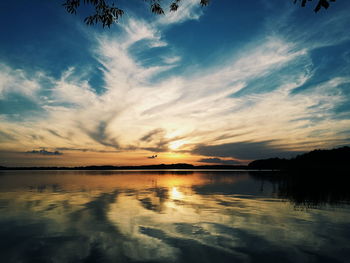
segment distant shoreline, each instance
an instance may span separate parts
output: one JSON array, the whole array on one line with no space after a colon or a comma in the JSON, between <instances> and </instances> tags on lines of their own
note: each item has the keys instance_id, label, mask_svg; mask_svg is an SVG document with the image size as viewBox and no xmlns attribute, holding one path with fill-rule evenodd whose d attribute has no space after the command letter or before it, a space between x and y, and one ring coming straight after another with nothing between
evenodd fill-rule
<instances>
[{"instance_id":1,"label":"distant shoreline","mask_svg":"<svg viewBox=\"0 0 350 263\"><path fill-rule=\"evenodd\" d=\"M120 170L130 171L143 170L177 170L186 171L193 170L200 171L198 170L237 171L274 171L295 172L316 171L320 172L341 171L350 171L350 147L345 146L340 148L328 150L314 150L310 152L299 155L291 159L276 158L262 159L253 161L247 165L225 165L221 164L213 165L194 165L185 163L167 164L151 165L129 166L125 166L103 165L99 166L95 165L88 166L68 167L42 167L8 167L0 166L0 170Z\"/></svg>"},{"instance_id":2,"label":"distant shoreline","mask_svg":"<svg viewBox=\"0 0 350 263\"><path fill-rule=\"evenodd\" d=\"M0 173L2 171L78 171L107 171L114 172L112 171L119 172L277 172L283 172L279 170L274 170L266 169L262 170L252 169L103 169L105 170L99 169L0 169Z\"/></svg>"},{"instance_id":3,"label":"distant shoreline","mask_svg":"<svg viewBox=\"0 0 350 263\"><path fill-rule=\"evenodd\" d=\"M189 164L161 164L159 165L153 165L131 166L90 166L68 167L8 167L0 166L0 170L91 170L95 171L100 170L104 170L127 171L139 171L143 170L147 171L155 170L153 171L162 170L180 170L182 171L186 170L188 171L192 170L196 171L200 170L205 171L203 170L234 171L257 171L261 169L255 169L251 167L243 165L212 165L196 166Z\"/></svg>"}]
</instances>

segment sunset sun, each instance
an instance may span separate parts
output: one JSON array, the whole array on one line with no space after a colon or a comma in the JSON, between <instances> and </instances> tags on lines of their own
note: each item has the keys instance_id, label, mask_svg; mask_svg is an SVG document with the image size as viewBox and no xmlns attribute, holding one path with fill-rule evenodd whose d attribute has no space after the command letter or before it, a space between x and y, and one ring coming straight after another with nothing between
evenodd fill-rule
<instances>
[{"instance_id":1,"label":"sunset sun","mask_svg":"<svg viewBox=\"0 0 350 263\"><path fill-rule=\"evenodd\" d=\"M186 143L184 142L186 141L179 140L178 141L174 141L169 144L169 148L172 150L177 150Z\"/></svg>"}]
</instances>

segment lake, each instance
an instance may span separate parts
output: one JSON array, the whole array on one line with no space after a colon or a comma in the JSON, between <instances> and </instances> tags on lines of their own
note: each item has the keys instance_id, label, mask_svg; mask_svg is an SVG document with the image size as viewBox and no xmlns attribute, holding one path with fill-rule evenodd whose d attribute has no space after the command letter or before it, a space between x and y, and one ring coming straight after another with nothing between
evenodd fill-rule
<instances>
[{"instance_id":1,"label":"lake","mask_svg":"<svg viewBox=\"0 0 350 263\"><path fill-rule=\"evenodd\" d=\"M270 262L350 262L350 212L348 184L331 185L329 180L324 184L297 183L284 179L271 172L225 171L0 171L0 262L145 262Z\"/></svg>"}]
</instances>

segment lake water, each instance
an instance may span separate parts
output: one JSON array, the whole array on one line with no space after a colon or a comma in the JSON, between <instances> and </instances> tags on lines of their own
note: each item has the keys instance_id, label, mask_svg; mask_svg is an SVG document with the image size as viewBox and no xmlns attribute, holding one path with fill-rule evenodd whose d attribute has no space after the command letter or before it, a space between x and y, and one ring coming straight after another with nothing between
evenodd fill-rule
<instances>
[{"instance_id":1,"label":"lake water","mask_svg":"<svg viewBox=\"0 0 350 263\"><path fill-rule=\"evenodd\" d=\"M300 192L301 187L274 179L267 174L231 171L191 171L185 172L171 171L3 171L0 174L0 262L142 262L218 262L350 262L350 208L348 195L336 190L330 193L319 193L312 187L305 188L305 192Z\"/></svg>"}]
</instances>

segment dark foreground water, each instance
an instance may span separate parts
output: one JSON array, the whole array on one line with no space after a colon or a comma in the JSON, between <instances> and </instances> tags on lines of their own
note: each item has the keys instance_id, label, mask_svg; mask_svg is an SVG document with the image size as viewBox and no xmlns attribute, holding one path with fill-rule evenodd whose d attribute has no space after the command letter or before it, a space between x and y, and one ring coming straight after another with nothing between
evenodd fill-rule
<instances>
[{"instance_id":1,"label":"dark foreground water","mask_svg":"<svg viewBox=\"0 0 350 263\"><path fill-rule=\"evenodd\" d=\"M350 227L349 184L338 190L328 183L323 186L315 184L306 186L290 181L276 179L274 175L244 172L182 172L168 171L160 172L82 171L9 171L0 173L0 262L147 262L216 262L350 262Z\"/></svg>"}]
</instances>

